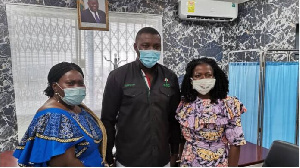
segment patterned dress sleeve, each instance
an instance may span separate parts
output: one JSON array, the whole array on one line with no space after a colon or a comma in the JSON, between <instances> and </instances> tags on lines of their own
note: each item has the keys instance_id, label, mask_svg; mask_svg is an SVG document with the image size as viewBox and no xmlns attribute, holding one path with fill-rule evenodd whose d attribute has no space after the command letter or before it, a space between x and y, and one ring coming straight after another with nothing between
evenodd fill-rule
<instances>
[{"instance_id":1,"label":"patterned dress sleeve","mask_svg":"<svg viewBox=\"0 0 300 168\"><path fill-rule=\"evenodd\" d=\"M188 103L183 102L185 101L181 101L179 104L177 109L176 112L175 118L177 119L181 126L188 127L189 127L188 121L187 120L187 116L188 118L187 112L190 111L191 107L192 106ZM192 128L195 126L191 125L190 127Z\"/></svg>"},{"instance_id":2,"label":"patterned dress sleeve","mask_svg":"<svg viewBox=\"0 0 300 168\"><path fill-rule=\"evenodd\" d=\"M182 110L184 103L185 102L181 101L180 102L176 110L176 113L175 117L178 121L179 119L180 118L181 118L184 112L183 110L182 112Z\"/></svg>"},{"instance_id":3,"label":"patterned dress sleeve","mask_svg":"<svg viewBox=\"0 0 300 168\"><path fill-rule=\"evenodd\" d=\"M228 121L228 123L225 128L225 132L226 138L231 146L232 145L238 146L246 144L245 137L244 139L244 134L242 129L241 120L241 113L242 115L245 111L246 113L246 109L242 103L235 97L230 97L228 96L225 100L225 105L227 113Z\"/></svg>"},{"instance_id":4,"label":"patterned dress sleeve","mask_svg":"<svg viewBox=\"0 0 300 168\"><path fill-rule=\"evenodd\" d=\"M181 101L178 106L175 117L178 121L180 125L181 129L181 134L182 138L181 142L190 141L192 141L192 137L193 139L191 132L195 130L195 115L196 114L192 113L193 109L193 104L191 103L187 103L183 101Z\"/></svg>"},{"instance_id":5,"label":"patterned dress sleeve","mask_svg":"<svg viewBox=\"0 0 300 168\"><path fill-rule=\"evenodd\" d=\"M50 109L46 109L36 114L28 128L24 136L21 140L14 154L15 157L18 158L18 162L20 166L38 166L42 167L47 166L47 162L50 161L51 157L63 154L66 150L75 145L81 143L84 139L84 137L76 125L72 122L68 116L62 113L58 113Z\"/></svg>"}]
</instances>

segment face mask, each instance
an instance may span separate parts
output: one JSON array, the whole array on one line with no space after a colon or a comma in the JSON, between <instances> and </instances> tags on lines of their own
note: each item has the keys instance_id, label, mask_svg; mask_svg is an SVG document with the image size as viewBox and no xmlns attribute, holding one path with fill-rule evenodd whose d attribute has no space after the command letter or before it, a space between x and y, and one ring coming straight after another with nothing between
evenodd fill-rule
<instances>
[{"instance_id":1,"label":"face mask","mask_svg":"<svg viewBox=\"0 0 300 168\"><path fill-rule=\"evenodd\" d=\"M212 78L208 79L206 79L194 80L192 78L192 81L193 89L198 90L196 91L202 95L206 95L213 87L214 89L216 79Z\"/></svg>"},{"instance_id":2,"label":"face mask","mask_svg":"<svg viewBox=\"0 0 300 168\"><path fill-rule=\"evenodd\" d=\"M67 88L63 89L57 84L60 88L64 91L65 95L66 96L62 97L59 95L61 97L62 101L64 101L67 105L71 105L72 106L81 104L81 103L85 97L86 95L86 89L87 88L83 87Z\"/></svg>"},{"instance_id":3,"label":"face mask","mask_svg":"<svg viewBox=\"0 0 300 168\"><path fill-rule=\"evenodd\" d=\"M157 62L160 58L161 51L160 53L160 51L152 50L139 50L140 54L140 58L139 58L143 65L148 68L152 68Z\"/></svg>"}]
</instances>

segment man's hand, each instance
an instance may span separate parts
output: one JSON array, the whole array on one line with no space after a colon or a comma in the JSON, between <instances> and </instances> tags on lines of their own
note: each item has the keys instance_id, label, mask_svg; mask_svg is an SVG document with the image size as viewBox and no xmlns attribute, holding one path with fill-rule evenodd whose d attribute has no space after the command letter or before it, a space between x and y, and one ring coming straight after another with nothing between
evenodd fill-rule
<instances>
[{"instance_id":1,"label":"man's hand","mask_svg":"<svg viewBox=\"0 0 300 168\"><path fill-rule=\"evenodd\" d=\"M116 167L115 159L114 158L112 154L108 154L106 157L106 158L107 165L104 166L112 167Z\"/></svg>"},{"instance_id":2,"label":"man's hand","mask_svg":"<svg viewBox=\"0 0 300 168\"><path fill-rule=\"evenodd\" d=\"M178 154L172 154L170 158L170 166L173 167L178 167L178 163L176 162L179 158L178 159Z\"/></svg>"}]
</instances>

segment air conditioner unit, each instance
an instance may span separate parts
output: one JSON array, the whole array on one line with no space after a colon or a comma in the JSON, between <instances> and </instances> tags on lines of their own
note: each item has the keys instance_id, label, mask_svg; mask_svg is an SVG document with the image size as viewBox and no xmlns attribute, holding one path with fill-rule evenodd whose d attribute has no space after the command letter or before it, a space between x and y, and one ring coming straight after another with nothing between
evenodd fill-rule
<instances>
[{"instance_id":1,"label":"air conditioner unit","mask_svg":"<svg viewBox=\"0 0 300 168\"><path fill-rule=\"evenodd\" d=\"M223 22L232 21L237 18L238 10L238 5L237 3L221 1L213 0L179 0L178 2L179 4L178 8L179 18L184 20L203 21Z\"/></svg>"}]
</instances>

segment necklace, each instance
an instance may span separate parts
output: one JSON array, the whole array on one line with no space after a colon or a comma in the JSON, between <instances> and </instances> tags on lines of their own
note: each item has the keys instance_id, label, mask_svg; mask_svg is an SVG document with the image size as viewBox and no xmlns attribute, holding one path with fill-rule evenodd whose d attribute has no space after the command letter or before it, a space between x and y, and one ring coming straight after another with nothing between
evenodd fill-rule
<instances>
[{"instance_id":1,"label":"necklace","mask_svg":"<svg viewBox=\"0 0 300 168\"><path fill-rule=\"evenodd\" d=\"M54 93L56 94L52 97L59 103L60 103L59 98L55 97L60 95L58 93Z\"/></svg>"},{"instance_id":2,"label":"necklace","mask_svg":"<svg viewBox=\"0 0 300 168\"><path fill-rule=\"evenodd\" d=\"M81 110L78 112L77 113L75 109L76 107L75 105L73 109L68 105L64 103L61 101L60 100L60 99L55 96L51 97L60 104L64 106L66 109L66 110L76 114L78 114L82 111ZM58 93L55 93L55 95L58 95Z\"/></svg>"}]
</instances>

